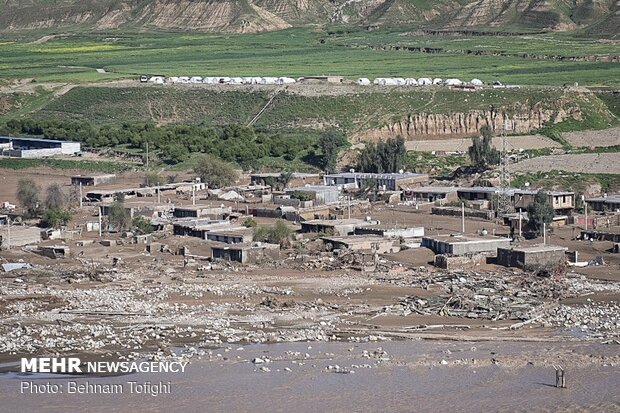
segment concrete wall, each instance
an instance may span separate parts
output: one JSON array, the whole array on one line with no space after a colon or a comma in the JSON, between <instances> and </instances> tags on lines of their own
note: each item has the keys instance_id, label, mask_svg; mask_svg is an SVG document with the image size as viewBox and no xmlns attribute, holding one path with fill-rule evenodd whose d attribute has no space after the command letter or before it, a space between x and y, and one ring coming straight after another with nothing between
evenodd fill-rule
<instances>
[{"instance_id":1,"label":"concrete wall","mask_svg":"<svg viewBox=\"0 0 620 413\"><path fill-rule=\"evenodd\" d=\"M401 228L391 229L385 229L361 226L357 226L355 229L355 235L377 235L390 238L414 238L423 237L425 233L424 227Z\"/></svg>"},{"instance_id":2,"label":"concrete wall","mask_svg":"<svg viewBox=\"0 0 620 413\"><path fill-rule=\"evenodd\" d=\"M498 248L497 263L509 267L514 267L521 268L526 270L544 268L552 269L564 264L566 260L566 255L563 249L552 250L530 251L514 250L503 248Z\"/></svg>"},{"instance_id":3,"label":"concrete wall","mask_svg":"<svg viewBox=\"0 0 620 413\"><path fill-rule=\"evenodd\" d=\"M25 245L34 244L41 242L41 229L36 227L29 227L11 226L10 231L10 244L11 248ZM6 249L9 245L9 231L6 225L0 228L0 249Z\"/></svg>"},{"instance_id":4,"label":"concrete wall","mask_svg":"<svg viewBox=\"0 0 620 413\"><path fill-rule=\"evenodd\" d=\"M472 269L481 264L483 260L484 256L479 254L474 255L470 257L456 256L450 256L439 254L434 257L434 265L439 268L450 270L459 269Z\"/></svg>"},{"instance_id":5,"label":"concrete wall","mask_svg":"<svg viewBox=\"0 0 620 413\"><path fill-rule=\"evenodd\" d=\"M43 149L35 149L21 150L17 149L3 152L7 155L11 157L30 158L37 158L53 156L62 154L61 148L47 148Z\"/></svg>"},{"instance_id":6,"label":"concrete wall","mask_svg":"<svg viewBox=\"0 0 620 413\"><path fill-rule=\"evenodd\" d=\"M430 212L434 215L457 216L461 216L462 212L461 208L455 207L433 207ZM465 217L479 218L483 219L492 220L495 215L494 211L486 210L476 210L465 208Z\"/></svg>"},{"instance_id":7,"label":"concrete wall","mask_svg":"<svg viewBox=\"0 0 620 413\"><path fill-rule=\"evenodd\" d=\"M71 155L72 155L81 151L81 146L79 142L64 142L61 144L62 148L62 154Z\"/></svg>"}]
</instances>

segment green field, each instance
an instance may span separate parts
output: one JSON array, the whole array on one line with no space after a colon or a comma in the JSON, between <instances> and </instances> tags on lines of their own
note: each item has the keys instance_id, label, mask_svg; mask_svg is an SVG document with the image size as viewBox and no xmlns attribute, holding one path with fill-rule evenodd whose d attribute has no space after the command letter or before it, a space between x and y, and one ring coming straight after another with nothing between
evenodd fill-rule
<instances>
[{"instance_id":1,"label":"green field","mask_svg":"<svg viewBox=\"0 0 620 413\"><path fill-rule=\"evenodd\" d=\"M114 173L140 169L140 165L108 161L80 160L55 159L51 158L30 159L15 158L0 158L0 168L19 170L28 168L47 167L58 169L76 169L86 171Z\"/></svg>"},{"instance_id":2,"label":"green field","mask_svg":"<svg viewBox=\"0 0 620 413\"><path fill-rule=\"evenodd\" d=\"M122 33L70 34L40 43L32 42L38 35L32 32L13 38L8 34L0 38L0 80L32 78L37 82L61 82L82 83L134 77L138 74L252 76L295 76L326 74L339 74L350 78L383 76L460 78L466 80L476 77L488 82L499 79L503 82L531 85L558 85L578 83L593 86L620 86L620 63L601 61L574 61L574 57L593 56L620 56L620 48L617 44L561 33L520 36L422 36L387 30L368 32L360 30L334 31L303 29L290 29L281 31L256 34ZM442 49L437 53L421 53L393 49L406 46ZM505 54L499 56L466 54L476 52ZM96 73L96 68L103 68L109 73ZM382 46L387 50L378 50L370 47Z\"/></svg>"}]
</instances>

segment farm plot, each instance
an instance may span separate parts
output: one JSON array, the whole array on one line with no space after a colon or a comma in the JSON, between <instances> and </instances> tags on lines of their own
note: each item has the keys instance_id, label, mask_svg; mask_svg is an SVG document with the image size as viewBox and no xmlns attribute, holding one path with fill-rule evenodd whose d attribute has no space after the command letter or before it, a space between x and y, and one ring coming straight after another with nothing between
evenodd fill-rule
<instances>
[{"instance_id":1,"label":"farm plot","mask_svg":"<svg viewBox=\"0 0 620 413\"><path fill-rule=\"evenodd\" d=\"M620 153L589 153L587 154L552 155L528 159L510 166L510 172L549 172L554 170L581 173L610 174L620 174Z\"/></svg>"}]
</instances>

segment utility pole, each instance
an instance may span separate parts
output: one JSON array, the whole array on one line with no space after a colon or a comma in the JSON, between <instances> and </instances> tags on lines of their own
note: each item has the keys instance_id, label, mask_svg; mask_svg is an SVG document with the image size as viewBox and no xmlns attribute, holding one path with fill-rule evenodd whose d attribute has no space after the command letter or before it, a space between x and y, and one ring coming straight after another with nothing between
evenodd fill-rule
<instances>
[{"instance_id":1,"label":"utility pole","mask_svg":"<svg viewBox=\"0 0 620 413\"><path fill-rule=\"evenodd\" d=\"M465 213L464 202L461 203L462 221L462 234L465 234Z\"/></svg>"},{"instance_id":2,"label":"utility pole","mask_svg":"<svg viewBox=\"0 0 620 413\"><path fill-rule=\"evenodd\" d=\"M520 211L519 214L519 237L521 240L522 234L522 211Z\"/></svg>"},{"instance_id":3,"label":"utility pole","mask_svg":"<svg viewBox=\"0 0 620 413\"><path fill-rule=\"evenodd\" d=\"M348 219L351 219L351 204L350 195L347 196L348 208Z\"/></svg>"},{"instance_id":4,"label":"utility pole","mask_svg":"<svg viewBox=\"0 0 620 413\"><path fill-rule=\"evenodd\" d=\"M588 206L587 202L584 201L585 207L585 231L588 231ZM583 198L585 198L584 196Z\"/></svg>"},{"instance_id":5,"label":"utility pole","mask_svg":"<svg viewBox=\"0 0 620 413\"><path fill-rule=\"evenodd\" d=\"M513 130L513 121L511 120L505 119L502 128L501 137L502 135L502 147L500 165L500 191L498 195L498 215L501 216L509 212L510 212L510 198L508 193L508 189L510 185L510 177L508 167L509 160L506 147L506 131Z\"/></svg>"},{"instance_id":6,"label":"utility pole","mask_svg":"<svg viewBox=\"0 0 620 413\"><path fill-rule=\"evenodd\" d=\"M99 230L99 237L103 236L102 235L102 215L101 206L98 207L98 212Z\"/></svg>"},{"instance_id":7,"label":"utility pole","mask_svg":"<svg viewBox=\"0 0 620 413\"><path fill-rule=\"evenodd\" d=\"M148 173L149 167L149 144L150 143L146 142L146 169ZM148 187L149 183L147 180L147 185ZM148 175L147 176L148 178Z\"/></svg>"},{"instance_id":8,"label":"utility pole","mask_svg":"<svg viewBox=\"0 0 620 413\"><path fill-rule=\"evenodd\" d=\"M80 210L83 206L83 201L82 188L82 184L80 181L79 186L79 197L80 197L79 202Z\"/></svg>"},{"instance_id":9,"label":"utility pole","mask_svg":"<svg viewBox=\"0 0 620 413\"><path fill-rule=\"evenodd\" d=\"M7 217L7 235L8 241L7 239L8 246L7 244L7 249L10 250L11 246L11 239L10 226L11 222L10 218Z\"/></svg>"},{"instance_id":10,"label":"utility pole","mask_svg":"<svg viewBox=\"0 0 620 413\"><path fill-rule=\"evenodd\" d=\"M547 245L546 244L546 223L543 223L543 244Z\"/></svg>"}]
</instances>

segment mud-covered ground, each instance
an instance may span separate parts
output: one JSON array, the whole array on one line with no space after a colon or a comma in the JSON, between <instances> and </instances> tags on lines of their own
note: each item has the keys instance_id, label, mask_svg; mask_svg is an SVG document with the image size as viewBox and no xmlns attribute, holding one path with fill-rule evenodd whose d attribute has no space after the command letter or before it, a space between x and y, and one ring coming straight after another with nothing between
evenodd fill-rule
<instances>
[{"instance_id":1,"label":"mud-covered ground","mask_svg":"<svg viewBox=\"0 0 620 413\"><path fill-rule=\"evenodd\" d=\"M323 411L346 412L496 411L507 412L616 412L620 410L620 398L617 389L620 384L620 357L616 346L587 343L563 342L535 343L418 341L410 340L373 343L284 343L268 345L229 345L180 356L191 363L183 374L161 373L141 373L112 377L79 377L0 374L0 402L7 411L18 412L44 411L49 412L84 411L99 412L140 410L146 412L176 411L193 412L314 412ZM115 384L122 386L122 394L67 394L69 382L94 385ZM169 383L169 393L150 394L131 392L129 382ZM62 387L64 394L41 394L21 389L23 381L40 386L50 383ZM566 373L566 389L555 388L555 371L553 366L562 366Z\"/></svg>"}]
</instances>

